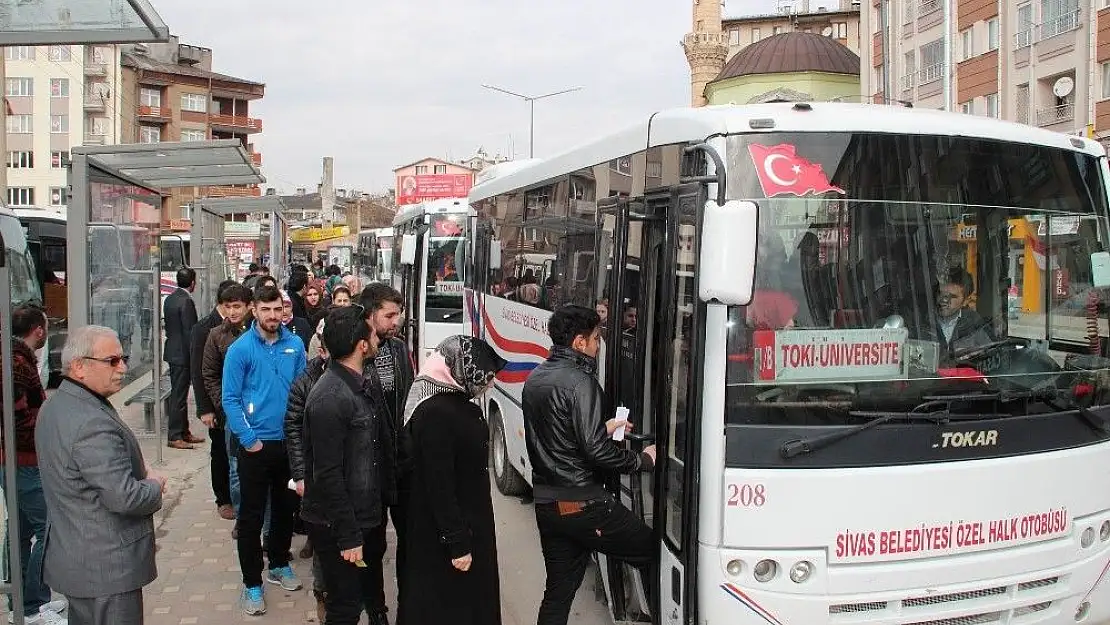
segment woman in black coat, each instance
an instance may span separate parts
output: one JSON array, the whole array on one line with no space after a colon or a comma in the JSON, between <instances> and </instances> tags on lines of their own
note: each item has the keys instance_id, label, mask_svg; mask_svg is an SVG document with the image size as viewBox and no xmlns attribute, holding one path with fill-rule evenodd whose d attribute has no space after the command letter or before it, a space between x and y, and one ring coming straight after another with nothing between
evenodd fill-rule
<instances>
[{"instance_id":1,"label":"woman in black coat","mask_svg":"<svg viewBox=\"0 0 1110 625\"><path fill-rule=\"evenodd\" d=\"M408 516L405 565L400 574L404 581L398 609L398 625L497 625L501 624L497 550L488 465L488 428L480 408L470 400L484 392L505 362L487 343L471 337L453 336L440 343L412 385L405 411L404 437L410 460Z\"/></svg>"}]
</instances>

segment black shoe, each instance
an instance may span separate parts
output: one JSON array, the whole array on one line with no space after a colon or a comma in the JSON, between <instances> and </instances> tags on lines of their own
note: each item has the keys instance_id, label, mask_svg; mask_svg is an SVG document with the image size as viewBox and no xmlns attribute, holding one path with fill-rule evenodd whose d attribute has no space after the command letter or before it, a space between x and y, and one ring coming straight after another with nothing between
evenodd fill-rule
<instances>
[{"instance_id":1,"label":"black shoe","mask_svg":"<svg viewBox=\"0 0 1110 625\"><path fill-rule=\"evenodd\" d=\"M368 614L368 621L369 625L389 625L389 620L386 612L381 612L380 613Z\"/></svg>"}]
</instances>

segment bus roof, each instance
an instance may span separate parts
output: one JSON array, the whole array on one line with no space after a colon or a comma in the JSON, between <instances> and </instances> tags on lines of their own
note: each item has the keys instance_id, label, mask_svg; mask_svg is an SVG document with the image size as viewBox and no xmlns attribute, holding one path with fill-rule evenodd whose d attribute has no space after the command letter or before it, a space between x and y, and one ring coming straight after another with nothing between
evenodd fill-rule
<instances>
[{"instance_id":1,"label":"bus roof","mask_svg":"<svg viewBox=\"0 0 1110 625\"><path fill-rule=\"evenodd\" d=\"M393 227L385 227L381 228L364 229L360 231L359 234L360 235L372 234L378 237L388 237L393 236Z\"/></svg>"},{"instance_id":2,"label":"bus roof","mask_svg":"<svg viewBox=\"0 0 1110 625\"><path fill-rule=\"evenodd\" d=\"M901 134L922 134L969 137L1044 146L1081 152L1094 156L1103 156L1106 152L1098 142L1081 137L996 119L929 109L920 109L891 105L818 102L809 104L810 109L797 108L798 103L785 103L713 106L664 110L642 119L633 125L566 152L519 167L493 171L472 188L468 199L473 203L516 189L538 184L571 172L596 166L653 147L704 141L718 135L776 132L859 132ZM769 130L752 130L752 120L762 120Z\"/></svg>"},{"instance_id":3,"label":"bus roof","mask_svg":"<svg viewBox=\"0 0 1110 625\"><path fill-rule=\"evenodd\" d=\"M21 220L28 219L38 219L63 223L67 222L66 214L62 212L43 208L15 208L8 211L13 214Z\"/></svg>"},{"instance_id":4,"label":"bus roof","mask_svg":"<svg viewBox=\"0 0 1110 625\"><path fill-rule=\"evenodd\" d=\"M398 212L393 221L393 226L409 221L414 218L427 214L444 213L467 213L469 209L468 198L451 198L424 202L408 206Z\"/></svg>"}]
</instances>

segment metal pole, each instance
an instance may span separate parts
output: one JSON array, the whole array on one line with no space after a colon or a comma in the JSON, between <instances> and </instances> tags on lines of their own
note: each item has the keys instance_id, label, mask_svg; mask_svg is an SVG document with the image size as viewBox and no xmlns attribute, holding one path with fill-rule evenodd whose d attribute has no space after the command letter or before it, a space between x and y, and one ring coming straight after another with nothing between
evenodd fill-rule
<instances>
[{"instance_id":1,"label":"metal pole","mask_svg":"<svg viewBox=\"0 0 1110 625\"><path fill-rule=\"evenodd\" d=\"M530 107L530 158L534 158L534 111L535 99L529 99Z\"/></svg>"},{"instance_id":2,"label":"metal pole","mask_svg":"<svg viewBox=\"0 0 1110 625\"><path fill-rule=\"evenodd\" d=\"M17 464L15 437L13 375L12 353L11 294L10 270L4 259L5 254L0 254L0 310L8 311L0 317L0 373L3 388L1 398L3 403L2 418L4 437L5 504L7 509L9 538L8 554L11 602L15 625L24 625L22 568L19 532L23 529L18 522L18 495L16 469ZM0 236L0 250L5 249L2 236Z\"/></svg>"},{"instance_id":3,"label":"metal pole","mask_svg":"<svg viewBox=\"0 0 1110 625\"><path fill-rule=\"evenodd\" d=\"M151 270L153 289L153 304L152 341L153 358L152 373L152 392L154 401L153 408L155 420L156 464L160 466L163 464L163 449L164 445L162 441L165 415L161 394L162 356L161 330L162 318L160 271L160 260L159 239L155 238L151 245Z\"/></svg>"}]
</instances>

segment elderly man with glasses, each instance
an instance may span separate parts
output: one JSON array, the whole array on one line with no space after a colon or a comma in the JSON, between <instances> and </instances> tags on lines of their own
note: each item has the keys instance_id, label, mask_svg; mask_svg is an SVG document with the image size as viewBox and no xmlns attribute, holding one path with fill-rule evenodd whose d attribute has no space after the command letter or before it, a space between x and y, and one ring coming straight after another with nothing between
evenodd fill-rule
<instances>
[{"instance_id":1,"label":"elderly man with glasses","mask_svg":"<svg viewBox=\"0 0 1110 625\"><path fill-rule=\"evenodd\" d=\"M143 622L143 587L156 578L153 514L162 507L166 478L150 470L143 459L137 439L107 399L120 390L128 361L116 333L107 327L85 326L70 332L61 357L65 377L59 389L42 405L36 427L35 440L50 525L47 533L44 569L45 582L69 599L69 622L75 625L135 625Z\"/></svg>"}]
</instances>

